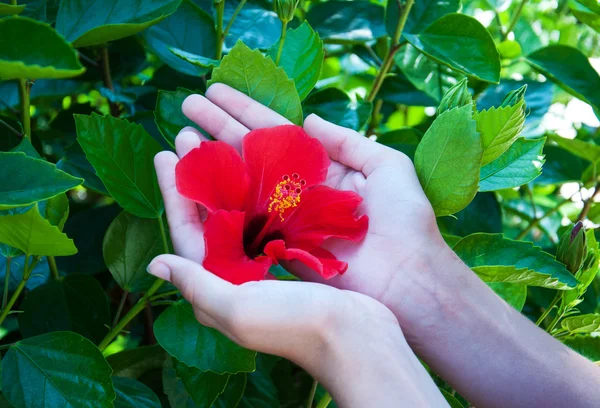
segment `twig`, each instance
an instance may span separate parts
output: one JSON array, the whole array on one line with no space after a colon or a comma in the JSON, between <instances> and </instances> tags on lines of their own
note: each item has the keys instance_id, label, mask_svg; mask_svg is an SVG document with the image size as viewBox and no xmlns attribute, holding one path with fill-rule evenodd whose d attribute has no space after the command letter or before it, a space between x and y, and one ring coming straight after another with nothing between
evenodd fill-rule
<instances>
[{"instance_id":1,"label":"twig","mask_svg":"<svg viewBox=\"0 0 600 408\"><path fill-rule=\"evenodd\" d=\"M600 181L595 185L593 194L584 202L584 206L577 219L577 222L582 220L585 219L594 201L594 199L600 191Z\"/></svg>"},{"instance_id":2,"label":"twig","mask_svg":"<svg viewBox=\"0 0 600 408\"><path fill-rule=\"evenodd\" d=\"M104 46L101 51L102 70L103 82L105 87L114 92L114 88L110 68L110 64L108 48ZM112 101L108 100L111 115L118 118L120 114L118 105Z\"/></svg>"},{"instance_id":3,"label":"twig","mask_svg":"<svg viewBox=\"0 0 600 408\"><path fill-rule=\"evenodd\" d=\"M522 11L524 7L528 0L521 0L517 9L515 13L512 18L508 28L502 35L502 40L506 40L506 39L511 32L512 32L518 21Z\"/></svg>"}]
</instances>

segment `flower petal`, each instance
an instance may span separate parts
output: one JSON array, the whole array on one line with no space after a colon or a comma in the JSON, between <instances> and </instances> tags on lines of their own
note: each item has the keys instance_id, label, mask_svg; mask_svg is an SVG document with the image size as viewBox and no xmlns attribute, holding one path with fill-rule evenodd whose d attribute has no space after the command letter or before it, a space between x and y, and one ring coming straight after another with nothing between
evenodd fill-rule
<instances>
[{"instance_id":1,"label":"flower petal","mask_svg":"<svg viewBox=\"0 0 600 408\"><path fill-rule=\"evenodd\" d=\"M345 273L348 267L347 263L336 259L332 253L322 248L317 248L310 253L304 250L295 248L286 248L286 243L282 240L276 240L268 243L265 247L264 251L266 255L274 260L282 259L287 260L297 260L309 267L326 279L334 278L332 277Z\"/></svg>"},{"instance_id":2,"label":"flower petal","mask_svg":"<svg viewBox=\"0 0 600 408\"><path fill-rule=\"evenodd\" d=\"M358 194L350 191L341 191L320 185L312 188L302 193L300 205L287 216L280 229L288 246L296 248L300 248L310 251L320 246L327 238L334 237L358 242L364 238L368 228L368 217L364 215L359 217L357 211L362 199Z\"/></svg>"},{"instance_id":3,"label":"flower petal","mask_svg":"<svg viewBox=\"0 0 600 408\"><path fill-rule=\"evenodd\" d=\"M284 175L291 176L295 173L299 175L299 180L306 180L305 188L320 183L325 180L330 162L326 151L319 141L307 135L301 126L290 125L284 125L271 128L259 129L252 131L245 136L242 143L243 149L243 158L250 178L249 205L247 209L253 213L260 212L265 212L269 202L269 198Z\"/></svg>"},{"instance_id":4,"label":"flower petal","mask_svg":"<svg viewBox=\"0 0 600 408\"><path fill-rule=\"evenodd\" d=\"M223 142L215 141L203 141L199 147L192 150L180 160L176 166L176 183L178 192L185 197L201 204L206 207L209 215L218 210L243 210L249 185L249 177L246 172L244 164L238 152L231 146Z\"/></svg>"},{"instance_id":5,"label":"flower petal","mask_svg":"<svg viewBox=\"0 0 600 408\"><path fill-rule=\"evenodd\" d=\"M265 256L255 260L248 257L244 251L243 244L243 230L245 214L236 210L230 212L219 210L212 215L205 223L205 257L203 265L207 270L228 281L235 284L241 284L246 282L264 280L269 268L274 262Z\"/></svg>"}]
</instances>

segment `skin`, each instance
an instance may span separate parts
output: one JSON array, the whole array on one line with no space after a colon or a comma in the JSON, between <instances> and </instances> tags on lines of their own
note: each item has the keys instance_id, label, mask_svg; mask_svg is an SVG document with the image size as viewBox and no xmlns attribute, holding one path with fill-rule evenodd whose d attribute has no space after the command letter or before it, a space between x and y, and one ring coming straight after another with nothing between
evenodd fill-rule
<instances>
[{"instance_id":1,"label":"skin","mask_svg":"<svg viewBox=\"0 0 600 408\"><path fill-rule=\"evenodd\" d=\"M210 315L207 304L201 302L213 288L199 283L198 275L214 277L199 266L204 256L202 222L203 210L176 192L174 170L178 157L173 153L163 152L156 156L155 162L176 252L187 261L186 267L176 268L174 263L185 261L175 256L160 256L151 264L150 272L171 280L194 305L199 321L222 330L241 345L289 358L303 366L326 386L341 406L402 406L399 401L424 406L445 406L431 381L417 365L404 337L417 355L475 406L496 407L567 406L600 407L600 380L600 369L544 332L498 297L457 257L442 239L430 204L422 190L411 162L405 155L370 140L351 130L334 125L312 114L304 122L305 131L323 144L332 161L326 184L337 189L355 191L365 199L360 211L369 215L369 232L361 243L331 240L324 246L350 265L345 275L326 281L296 262L285 266L304 280L322 284L265 281L238 286L232 291L251 289L241 297L243 306L236 308L238 294L219 304L222 315ZM184 114L217 139L240 148L242 138L249 130L289 123L285 118L225 85L216 84L207 89L206 96L194 95L187 98L182 107ZM181 157L205 140L199 132L186 127L176 139L177 155ZM266 298L278 306L253 309L246 305L264 302ZM237 310L238 318L227 320L227 309ZM290 348L292 338L303 343ZM352 379L343 378L351 370Z\"/></svg>"}]
</instances>

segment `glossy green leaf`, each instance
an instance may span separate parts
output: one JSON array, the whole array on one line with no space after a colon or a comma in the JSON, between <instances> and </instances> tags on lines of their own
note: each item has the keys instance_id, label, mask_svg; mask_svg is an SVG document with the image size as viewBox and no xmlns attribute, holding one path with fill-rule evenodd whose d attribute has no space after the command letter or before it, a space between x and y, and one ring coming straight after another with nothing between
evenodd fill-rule
<instances>
[{"instance_id":1,"label":"glossy green leaf","mask_svg":"<svg viewBox=\"0 0 600 408\"><path fill-rule=\"evenodd\" d=\"M245 395L248 374L244 373L239 373L234 375L230 375L226 386L222 393L218 397L211 407L215 408L226 408L239 406L243 396ZM264 400L259 402L258 408L259 407L265 404Z\"/></svg>"},{"instance_id":2,"label":"glossy green leaf","mask_svg":"<svg viewBox=\"0 0 600 408\"><path fill-rule=\"evenodd\" d=\"M475 233L460 240L453 248L456 253L480 278L486 282L518 283L533 286L539 286L563 290L575 287L577 282L573 275L559 262L551 255L532 245L532 243L507 239L500 234Z\"/></svg>"},{"instance_id":3,"label":"glossy green leaf","mask_svg":"<svg viewBox=\"0 0 600 408\"><path fill-rule=\"evenodd\" d=\"M460 0L416 0L413 4L403 30L406 33L417 34L425 29L438 19L448 14L457 12L460 7ZM394 36L400 15L399 8L399 2L396 0L388 0L386 11L386 23L387 31L390 37Z\"/></svg>"},{"instance_id":4,"label":"glossy green leaf","mask_svg":"<svg viewBox=\"0 0 600 408\"><path fill-rule=\"evenodd\" d=\"M600 109L600 95L597 91L600 87L600 76L590 63L587 57L579 50L569 46L556 44L548 46L529 54L526 58L530 65L552 81L568 92L580 99Z\"/></svg>"},{"instance_id":5,"label":"glossy green leaf","mask_svg":"<svg viewBox=\"0 0 600 408\"><path fill-rule=\"evenodd\" d=\"M105 195L108 195L106 188L96 174L94 169L85 156L84 152L76 142L75 144L66 149L65 155L55 164L57 168L75 177L83 179L83 186L90 189Z\"/></svg>"},{"instance_id":6,"label":"glossy green leaf","mask_svg":"<svg viewBox=\"0 0 600 408\"><path fill-rule=\"evenodd\" d=\"M12 15L16 15L22 13L26 6L24 5L15 5L0 3L0 16Z\"/></svg>"},{"instance_id":7,"label":"glossy green leaf","mask_svg":"<svg viewBox=\"0 0 600 408\"><path fill-rule=\"evenodd\" d=\"M122 289L128 292L145 292L154 282L155 278L147 273L147 266L153 258L164 252L160 228L157 220L140 218L123 211L112 223L106 233L103 243L103 253L105 263L116 281Z\"/></svg>"},{"instance_id":8,"label":"glossy green leaf","mask_svg":"<svg viewBox=\"0 0 600 408\"><path fill-rule=\"evenodd\" d=\"M600 32L600 3L596 0L569 0L569 6L574 16L576 16L578 20L589 26L598 32Z\"/></svg>"},{"instance_id":9,"label":"glossy green leaf","mask_svg":"<svg viewBox=\"0 0 600 408\"><path fill-rule=\"evenodd\" d=\"M561 137L557 135L550 134L548 137L549 140L556 143L561 148L577 156L594 163L600 160L600 146L593 143L577 139L569 139Z\"/></svg>"},{"instance_id":10,"label":"glossy green leaf","mask_svg":"<svg viewBox=\"0 0 600 408\"><path fill-rule=\"evenodd\" d=\"M293 80L301 100L304 100L313 88L319 79L323 62L324 55L322 42L319 36L306 21L297 28L288 30L280 58L279 66L283 68L289 78ZM267 54L275 61L278 53L280 41L278 41L269 50Z\"/></svg>"},{"instance_id":11,"label":"glossy green leaf","mask_svg":"<svg viewBox=\"0 0 600 408\"><path fill-rule=\"evenodd\" d=\"M421 52L410 44L406 44L394 57L396 64L406 76L409 81L418 89L424 92L439 103L446 92L460 80L465 76L461 73L453 70L447 66L436 62ZM430 105L437 105L437 103L433 103Z\"/></svg>"},{"instance_id":12,"label":"glossy green leaf","mask_svg":"<svg viewBox=\"0 0 600 408\"><path fill-rule=\"evenodd\" d=\"M227 373L221 375L206 371L202 371L194 367L189 367L173 358L172 364L175 371L176 377L183 385L184 389L194 403L197 408L211 407L221 393L224 391L230 377ZM163 370L163 379L166 373ZM168 369L168 363L164 367ZM182 406L177 404L173 406Z\"/></svg>"},{"instance_id":13,"label":"glossy green leaf","mask_svg":"<svg viewBox=\"0 0 600 408\"><path fill-rule=\"evenodd\" d=\"M168 355L159 345L153 345L151 346L145 346L122 351L108 356L107 360L111 367L115 376L137 379L147 372L163 367L163 364Z\"/></svg>"},{"instance_id":14,"label":"glossy green leaf","mask_svg":"<svg viewBox=\"0 0 600 408\"><path fill-rule=\"evenodd\" d=\"M383 83L378 95L384 102L388 102L396 104L404 104L408 106L436 106L439 101L420 90L411 82L406 75L397 75L393 76L387 76Z\"/></svg>"},{"instance_id":15,"label":"glossy green leaf","mask_svg":"<svg viewBox=\"0 0 600 408\"><path fill-rule=\"evenodd\" d=\"M489 282L488 285L498 295L509 304L515 308L519 312L523 309L527 296L527 286L522 284Z\"/></svg>"},{"instance_id":16,"label":"glossy green leaf","mask_svg":"<svg viewBox=\"0 0 600 408\"><path fill-rule=\"evenodd\" d=\"M484 151L482 159L483 166L491 162L507 151L518 137L523 128L525 117L524 103L522 100L513 106L499 107L493 107L487 110L475 112L473 116L477 123L477 131L481 134Z\"/></svg>"},{"instance_id":17,"label":"glossy green leaf","mask_svg":"<svg viewBox=\"0 0 600 408\"><path fill-rule=\"evenodd\" d=\"M88 276L69 276L60 281L52 280L30 292L21 306L23 313L19 314L19 326L23 337L31 337L50 332L61 331L73 331L96 343L100 342L108 332L108 327L110 323L110 312L106 296L102 287L97 280Z\"/></svg>"},{"instance_id":18,"label":"glossy green leaf","mask_svg":"<svg viewBox=\"0 0 600 408\"><path fill-rule=\"evenodd\" d=\"M372 109L372 104L365 101L361 101L353 102L345 92L337 88L328 88L312 93L305 101L303 105L305 117L314 113L326 120L341 126L356 130L360 130L368 122Z\"/></svg>"},{"instance_id":19,"label":"glossy green leaf","mask_svg":"<svg viewBox=\"0 0 600 408\"><path fill-rule=\"evenodd\" d=\"M459 108L455 108L444 112L438 116L423 137L417 148L414 161L417 174L424 190L432 205L437 216L448 215L460 211L470 203L478 190L479 174L482 152L480 137L476 130L476 125L471 116L472 104Z\"/></svg>"},{"instance_id":20,"label":"glossy green leaf","mask_svg":"<svg viewBox=\"0 0 600 408\"><path fill-rule=\"evenodd\" d=\"M194 122L187 118L182 112L182 104L186 97L194 93L184 88L177 88L177 91L169 91L159 90L154 115L156 124L160 132L171 146L175 147L175 138L182 129L187 126L196 126Z\"/></svg>"},{"instance_id":21,"label":"glossy green leaf","mask_svg":"<svg viewBox=\"0 0 600 408\"><path fill-rule=\"evenodd\" d=\"M582 336L573 336L565 339L564 343L569 347L576 351L580 354L592 361L596 362L600 362L600 337Z\"/></svg>"},{"instance_id":22,"label":"glossy green leaf","mask_svg":"<svg viewBox=\"0 0 600 408\"><path fill-rule=\"evenodd\" d=\"M196 66L182 59L171 52L170 48L174 48L200 56L215 57L217 38L214 22L212 17L191 0L183 0L177 11L164 20L143 32L143 37L149 49L153 52L164 62L174 69L187 75L200 76L208 72L206 68Z\"/></svg>"},{"instance_id":23,"label":"glossy green leaf","mask_svg":"<svg viewBox=\"0 0 600 408\"><path fill-rule=\"evenodd\" d=\"M282 24L274 10L273 4L263 0L250 0L245 3L232 24L225 41L225 48L230 49L240 40L249 47L253 49L267 49L280 38ZM224 19L224 25L230 21L235 11L240 4L240 0L229 0L225 2Z\"/></svg>"},{"instance_id":24,"label":"glossy green leaf","mask_svg":"<svg viewBox=\"0 0 600 408\"><path fill-rule=\"evenodd\" d=\"M566 330L571 334L579 334L599 332L600 330L600 315L596 314L587 314L583 315L572 316L565 318L561 321L561 327Z\"/></svg>"},{"instance_id":25,"label":"glossy green leaf","mask_svg":"<svg viewBox=\"0 0 600 408\"><path fill-rule=\"evenodd\" d=\"M0 152L0 172L3 176L3 181L0 185L0 206L10 207L27 205L56 196L81 184L84 179L76 178L58 169L55 165L44 160L29 157L21 152Z\"/></svg>"},{"instance_id":26,"label":"glossy green leaf","mask_svg":"<svg viewBox=\"0 0 600 408\"><path fill-rule=\"evenodd\" d=\"M106 0L99 2L92 0L62 0L57 17L56 30L75 46L80 47L102 44L133 35L161 21L175 11L182 0L141 0L134 2L127 0Z\"/></svg>"},{"instance_id":27,"label":"glossy green leaf","mask_svg":"<svg viewBox=\"0 0 600 408\"><path fill-rule=\"evenodd\" d=\"M161 404L158 398L154 392L144 384L134 379L113 376L112 378L114 389L116 393L116 398L114 402L114 408L136 408L140 407L149 408L161 408Z\"/></svg>"},{"instance_id":28,"label":"glossy green leaf","mask_svg":"<svg viewBox=\"0 0 600 408\"><path fill-rule=\"evenodd\" d=\"M75 254L77 250L73 242L55 226L42 217L38 209L37 205L33 205L27 212L19 214L2 216L0 224L0 242L11 246L20 250L24 253L31 255L66 256Z\"/></svg>"},{"instance_id":29,"label":"glossy green leaf","mask_svg":"<svg viewBox=\"0 0 600 408\"><path fill-rule=\"evenodd\" d=\"M545 138L537 139L532 139L518 138L508 150L492 162L482 166L480 174L480 191L492 191L517 187L530 182L535 179L541 174L544 161L544 156L542 152L545 142Z\"/></svg>"},{"instance_id":30,"label":"glossy green leaf","mask_svg":"<svg viewBox=\"0 0 600 408\"><path fill-rule=\"evenodd\" d=\"M169 354L191 367L195 367L203 371L211 371L217 374L232 373L254 371L256 352L245 349L237 345L216 330L202 325L196 320L192 308L188 303L178 302L171 306L159 316L154 325L154 331L157 341Z\"/></svg>"},{"instance_id":31,"label":"glossy green leaf","mask_svg":"<svg viewBox=\"0 0 600 408\"><path fill-rule=\"evenodd\" d=\"M217 82L224 83L246 94L285 117L295 124L302 124L302 109L299 96L293 81L288 78L283 68L277 66L270 58L265 56L258 50L252 50L239 41L222 61L219 67L214 69L209 85Z\"/></svg>"},{"instance_id":32,"label":"glossy green leaf","mask_svg":"<svg viewBox=\"0 0 600 408\"><path fill-rule=\"evenodd\" d=\"M204 69L211 69L217 67L221 61L206 57L194 54L181 50L177 48L171 47L170 51L176 56L191 64Z\"/></svg>"},{"instance_id":33,"label":"glossy green leaf","mask_svg":"<svg viewBox=\"0 0 600 408\"><path fill-rule=\"evenodd\" d=\"M502 232L502 211L496 195L492 193L483 193L479 192L467 207L452 216L438 218L437 221L441 232L452 235L463 237L473 233L481 232L494 233L498 233Z\"/></svg>"},{"instance_id":34,"label":"glossy green leaf","mask_svg":"<svg viewBox=\"0 0 600 408\"><path fill-rule=\"evenodd\" d=\"M55 332L19 341L12 346L2 360L2 389L4 394L11 403L18 407L30 408L47 407L86 407L111 406L116 396L111 379L111 369L99 350L88 340L73 332Z\"/></svg>"},{"instance_id":35,"label":"glossy green leaf","mask_svg":"<svg viewBox=\"0 0 600 408\"><path fill-rule=\"evenodd\" d=\"M500 59L491 35L476 19L462 14L452 13L440 18L419 34L404 34L405 38L414 46L429 57L458 71L487 82L498 83L500 78Z\"/></svg>"},{"instance_id":36,"label":"glossy green leaf","mask_svg":"<svg viewBox=\"0 0 600 408\"><path fill-rule=\"evenodd\" d=\"M154 156L162 150L160 146L141 126L123 119L119 119L109 116L101 116L94 113L90 116L80 115L74 115L77 131L77 138L87 157L109 192L123 208L133 214L143 218L158 218L163 212L162 196L159 190L154 169L153 160Z\"/></svg>"},{"instance_id":37,"label":"glossy green leaf","mask_svg":"<svg viewBox=\"0 0 600 408\"><path fill-rule=\"evenodd\" d=\"M5 80L19 78L35 79L48 78L66 78L76 76L86 71L78 60L74 49L48 25L25 17L0 18L0 78ZM28 39L26 47L22 42L24 38Z\"/></svg>"},{"instance_id":38,"label":"glossy green leaf","mask_svg":"<svg viewBox=\"0 0 600 408\"><path fill-rule=\"evenodd\" d=\"M450 407L451 408L464 408L464 407L453 395L446 391L440 388L439 390L442 394L446 401Z\"/></svg>"},{"instance_id":39,"label":"glossy green leaf","mask_svg":"<svg viewBox=\"0 0 600 408\"><path fill-rule=\"evenodd\" d=\"M274 408L284 406L283 395L280 401L279 391L273 376L277 380L277 375L272 375L275 364L279 361L279 357L262 354L257 354L257 369L253 372L246 375L247 379L243 397L240 406L244 408L260 407L263 408ZM228 385L227 392L232 381L236 380L235 376L231 376Z\"/></svg>"},{"instance_id":40,"label":"glossy green leaf","mask_svg":"<svg viewBox=\"0 0 600 408\"><path fill-rule=\"evenodd\" d=\"M384 15L385 9L379 5L366 1L349 2L345 1L332 0L318 3L312 6L306 16L307 20L315 30L323 39L358 42L364 42L376 38L381 37L385 35Z\"/></svg>"}]
</instances>

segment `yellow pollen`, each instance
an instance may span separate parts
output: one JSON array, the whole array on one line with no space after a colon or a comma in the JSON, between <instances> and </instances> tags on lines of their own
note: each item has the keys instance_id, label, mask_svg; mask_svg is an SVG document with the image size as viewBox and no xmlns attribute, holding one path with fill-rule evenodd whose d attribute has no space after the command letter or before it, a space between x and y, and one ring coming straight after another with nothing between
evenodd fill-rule
<instances>
[{"instance_id":1,"label":"yellow pollen","mask_svg":"<svg viewBox=\"0 0 600 408\"><path fill-rule=\"evenodd\" d=\"M283 180L278 183L274 192L269 199L270 201L268 208L268 212L274 211L278 212L282 222L284 219L283 215L285 211L291 208L297 207L298 203L299 203L303 185L305 184L304 180L298 181L299 178L297 174L293 174L293 179L287 176L283 176Z\"/></svg>"}]
</instances>

